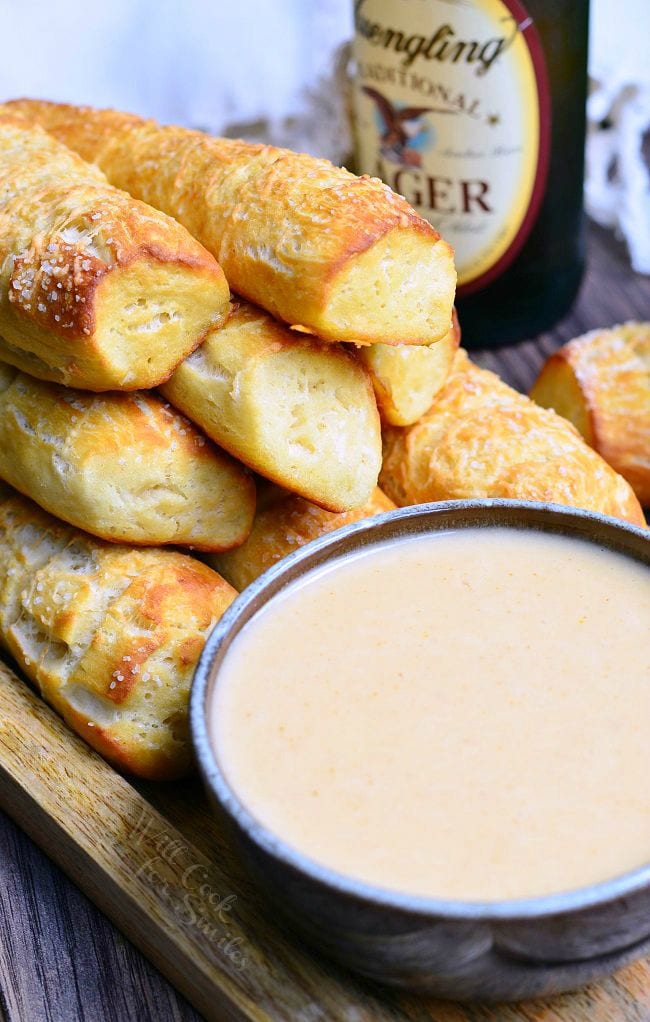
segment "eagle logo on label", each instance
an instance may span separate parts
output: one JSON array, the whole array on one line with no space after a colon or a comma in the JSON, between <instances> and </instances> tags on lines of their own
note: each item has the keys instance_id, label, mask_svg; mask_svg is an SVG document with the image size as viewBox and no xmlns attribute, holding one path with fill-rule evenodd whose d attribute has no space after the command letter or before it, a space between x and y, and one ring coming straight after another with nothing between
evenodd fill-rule
<instances>
[{"instance_id":1,"label":"eagle logo on label","mask_svg":"<svg viewBox=\"0 0 650 1022\"><path fill-rule=\"evenodd\" d=\"M380 152L383 157L405 167L422 167L422 151L429 149L434 145L435 134L431 125L422 122L423 114L447 112L430 107L410 106L400 106L392 102L375 88L363 85L362 91L372 99L376 105L376 114L380 135Z\"/></svg>"}]
</instances>

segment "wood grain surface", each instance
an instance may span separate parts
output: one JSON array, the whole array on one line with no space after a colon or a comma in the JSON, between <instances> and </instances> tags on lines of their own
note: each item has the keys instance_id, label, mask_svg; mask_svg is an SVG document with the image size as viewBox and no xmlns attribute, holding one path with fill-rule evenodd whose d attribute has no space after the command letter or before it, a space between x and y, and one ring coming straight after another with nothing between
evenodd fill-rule
<instances>
[{"instance_id":1,"label":"wood grain surface","mask_svg":"<svg viewBox=\"0 0 650 1022\"><path fill-rule=\"evenodd\" d=\"M132 786L108 767L67 730L22 683L0 676L0 802L41 847L48 849L58 865L51 863L7 816L0 816L0 1022L61 1022L117 1020L197 1020L200 1016L80 891L84 890L181 990L188 992L208 1019L252 1019L263 1022L559 1022L650 1022L650 962L640 963L591 988L544 1003L494 1007L449 1005L382 992L350 979L284 937L259 904L256 895L215 827L198 784ZM481 354L479 361L525 391L549 351L581 331L635 317L650 319L650 280L631 274L623 249L602 232L591 230L589 271L575 310L555 331L509 349Z\"/></svg>"}]
</instances>

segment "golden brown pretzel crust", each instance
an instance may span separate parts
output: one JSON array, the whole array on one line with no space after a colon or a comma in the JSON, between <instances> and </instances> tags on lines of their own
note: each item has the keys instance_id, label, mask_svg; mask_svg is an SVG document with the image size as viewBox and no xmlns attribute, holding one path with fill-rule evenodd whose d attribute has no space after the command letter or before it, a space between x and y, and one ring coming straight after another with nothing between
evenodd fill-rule
<instances>
[{"instance_id":1,"label":"golden brown pretzel crust","mask_svg":"<svg viewBox=\"0 0 650 1022\"><path fill-rule=\"evenodd\" d=\"M188 698L193 671L208 633L237 593L208 567L186 555L170 551L136 549L105 544L59 522L22 497L0 498L0 640L44 697L77 733L119 769L147 778L160 779L180 776L190 769L191 757L187 723Z\"/></svg>"},{"instance_id":2,"label":"golden brown pretzel crust","mask_svg":"<svg viewBox=\"0 0 650 1022\"><path fill-rule=\"evenodd\" d=\"M448 330L455 285L452 250L426 221L378 179L358 177L323 160L277 148L212 137L186 129L164 126L119 112L24 100L9 105L35 123L40 123L86 159L99 165L112 183L175 217L218 258L233 289L289 324L301 326L327 340L393 343L433 343Z\"/></svg>"},{"instance_id":3,"label":"golden brown pretzel crust","mask_svg":"<svg viewBox=\"0 0 650 1022\"><path fill-rule=\"evenodd\" d=\"M255 505L255 483L243 467L215 447L192 424L152 392L92 394L36 380L0 363L0 477L55 515L106 540L147 545L176 544L214 551L231 548L244 540L251 529Z\"/></svg>"},{"instance_id":4,"label":"golden brown pretzel crust","mask_svg":"<svg viewBox=\"0 0 650 1022\"><path fill-rule=\"evenodd\" d=\"M550 502L596 511L645 526L642 510L629 484L587 446L573 426L553 412L541 408L506 385L496 375L471 363L463 349L457 353L452 374L428 413L415 425L402 429L388 427L384 433L384 459L379 485L400 506L447 499L493 497Z\"/></svg>"},{"instance_id":5,"label":"golden brown pretzel crust","mask_svg":"<svg viewBox=\"0 0 650 1022\"><path fill-rule=\"evenodd\" d=\"M109 185L99 169L89 165L37 126L0 106L0 358L40 378L96 390L147 388L167 378L182 358L196 347L208 329L224 320L228 306L228 288L223 272L215 260L184 228L167 216Z\"/></svg>"},{"instance_id":6,"label":"golden brown pretzel crust","mask_svg":"<svg viewBox=\"0 0 650 1022\"><path fill-rule=\"evenodd\" d=\"M573 340L549 357L531 391L530 397L544 407L551 408L572 422L585 438L611 466L628 480L643 506L650 507L650 323L629 322L606 330L596 330Z\"/></svg>"},{"instance_id":7,"label":"golden brown pretzel crust","mask_svg":"<svg viewBox=\"0 0 650 1022\"><path fill-rule=\"evenodd\" d=\"M286 328L260 309L242 301L223 328L210 333L201 347L180 365L161 392L208 434L213 440L263 476L335 512L364 504L375 486L381 464L381 433L374 395L367 374L350 352L338 345L329 345Z\"/></svg>"},{"instance_id":8,"label":"golden brown pretzel crust","mask_svg":"<svg viewBox=\"0 0 650 1022\"><path fill-rule=\"evenodd\" d=\"M268 568L285 556L310 541L346 525L395 508L394 504L379 488L375 488L371 497L363 506L354 510L338 514L326 511L296 495L262 482L258 492L258 509L250 536L240 548L222 554L210 555L205 560L237 589L241 591Z\"/></svg>"}]
</instances>

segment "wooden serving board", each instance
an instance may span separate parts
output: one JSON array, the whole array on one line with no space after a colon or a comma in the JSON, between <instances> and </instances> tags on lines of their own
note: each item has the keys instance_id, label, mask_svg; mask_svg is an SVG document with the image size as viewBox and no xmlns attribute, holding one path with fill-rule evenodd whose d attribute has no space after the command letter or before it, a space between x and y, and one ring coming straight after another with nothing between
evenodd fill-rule
<instances>
[{"instance_id":1,"label":"wooden serving board","mask_svg":"<svg viewBox=\"0 0 650 1022\"><path fill-rule=\"evenodd\" d=\"M650 959L627 968L602 983L550 1001L491 1006L449 1004L386 991L357 980L305 950L298 941L284 935L266 913L213 818L198 782L135 786L119 775L69 730L9 667L0 662L0 804L209 1021L224 1022L523 1022L646 1022L650 1017Z\"/></svg>"}]
</instances>

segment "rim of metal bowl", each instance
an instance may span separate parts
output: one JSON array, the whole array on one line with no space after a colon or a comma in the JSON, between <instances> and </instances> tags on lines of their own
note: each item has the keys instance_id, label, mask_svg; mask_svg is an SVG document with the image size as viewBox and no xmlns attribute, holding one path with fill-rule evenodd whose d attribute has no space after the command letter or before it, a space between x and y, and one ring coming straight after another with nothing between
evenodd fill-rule
<instances>
[{"instance_id":1,"label":"rim of metal bowl","mask_svg":"<svg viewBox=\"0 0 650 1022\"><path fill-rule=\"evenodd\" d=\"M633 557L650 568L650 532L596 512L583 511L555 504L495 499L438 502L393 510L340 528L301 547L264 572L236 598L212 631L196 668L190 702L190 728L196 756L203 776L224 811L258 848L268 855L335 892L385 908L418 915L474 920L530 919L600 906L650 885L650 863L603 882L552 895L488 902L417 896L369 884L337 872L301 853L255 818L230 785L221 768L208 733L207 705L221 661L227 654L228 646L248 620L283 588L326 561L335 560L356 549L395 538L453 528L503 526L572 535ZM450 518L452 524L434 524ZM358 543L359 538L368 536L368 542ZM647 556L640 551L647 546Z\"/></svg>"}]
</instances>

